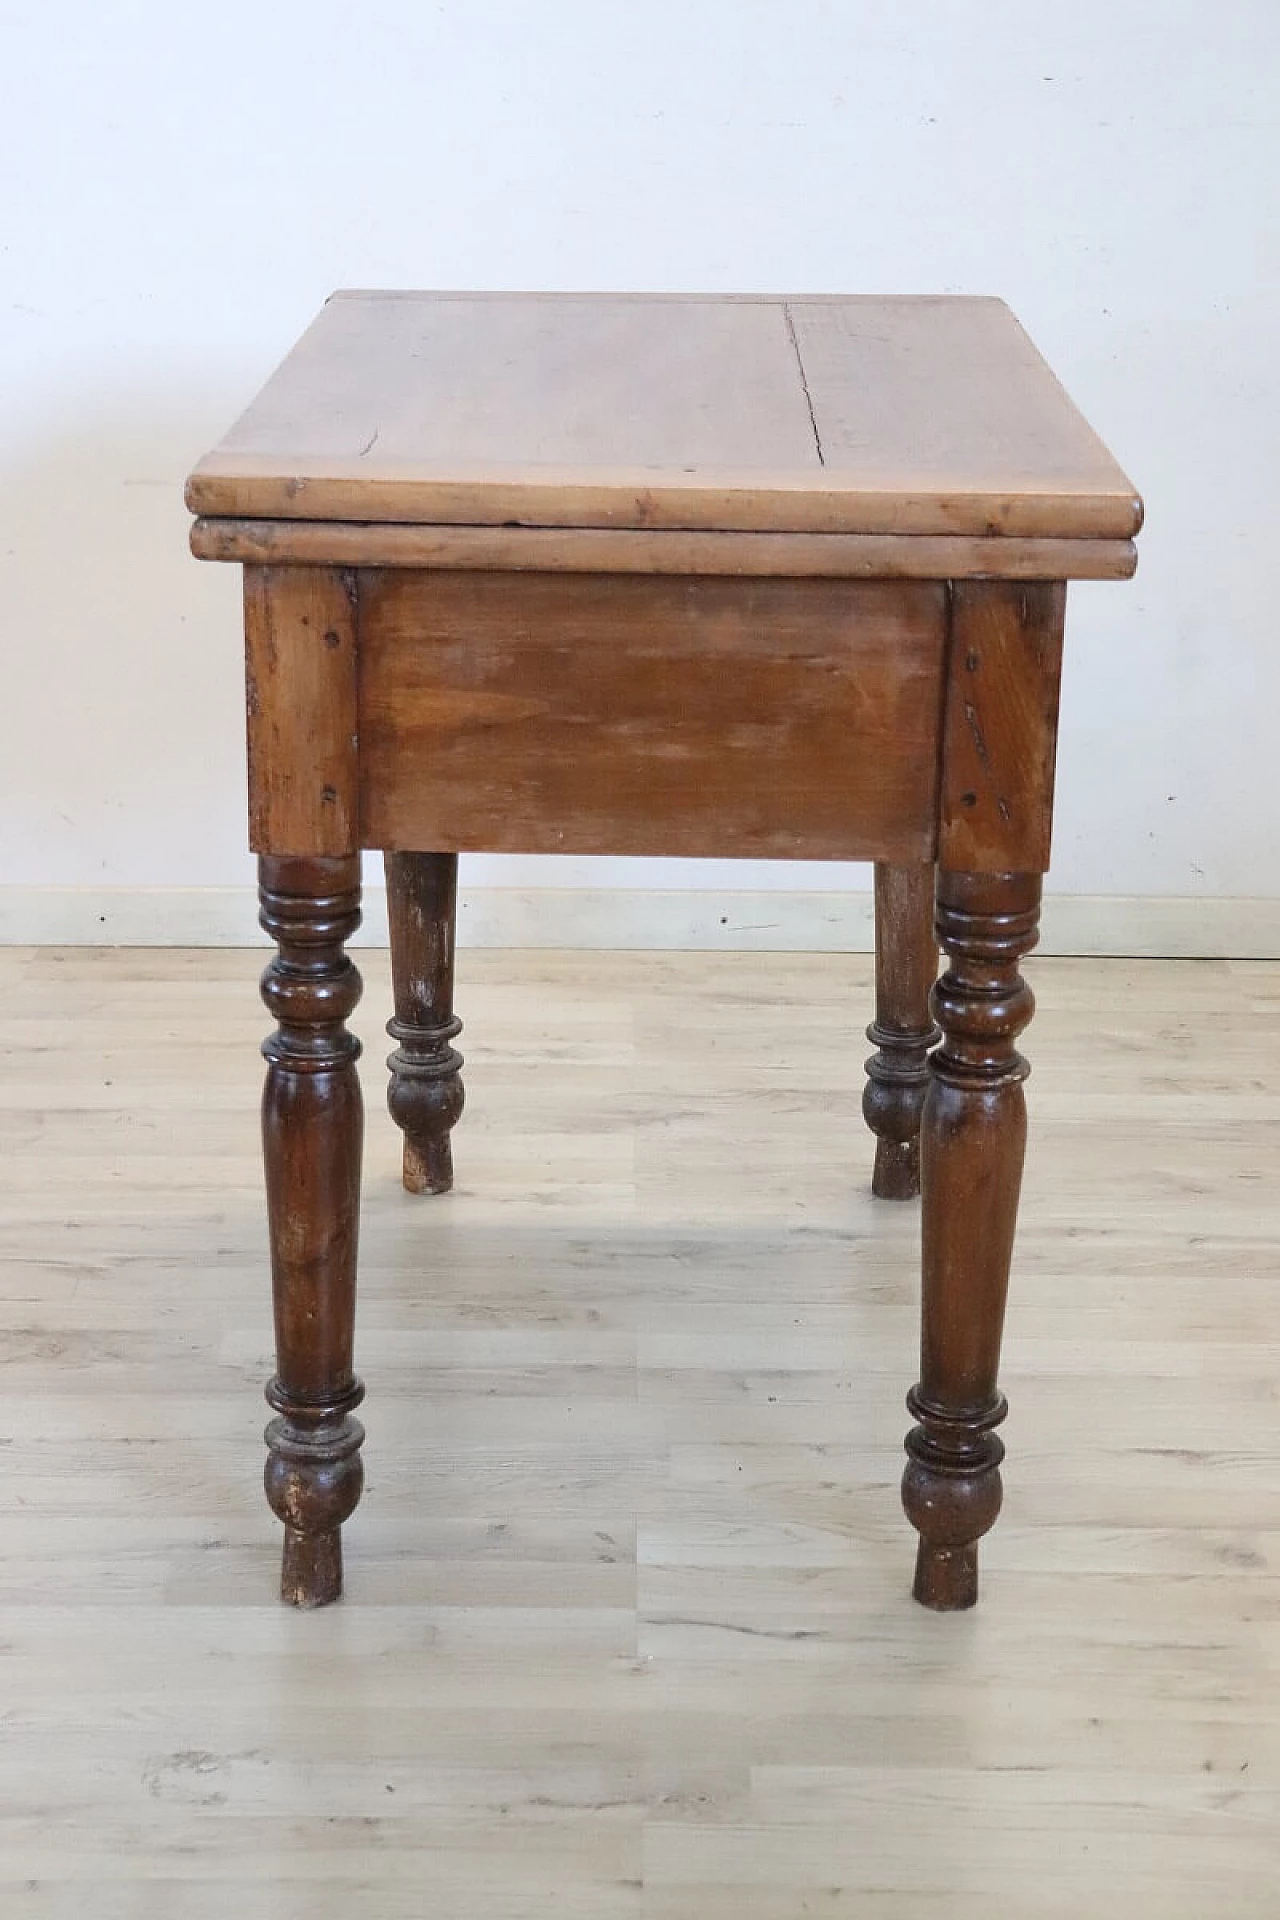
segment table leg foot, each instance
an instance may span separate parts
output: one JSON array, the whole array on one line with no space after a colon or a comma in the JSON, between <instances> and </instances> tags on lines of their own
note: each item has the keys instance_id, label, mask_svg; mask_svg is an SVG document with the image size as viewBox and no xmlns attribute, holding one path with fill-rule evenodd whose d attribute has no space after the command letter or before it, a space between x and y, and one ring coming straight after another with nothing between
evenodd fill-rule
<instances>
[{"instance_id":1,"label":"table leg foot","mask_svg":"<svg viewBox=\"0 0 1280 1920\"><path fill-rule=\"evenodd\" d=\"M978 1567L976 1542L954 1548L931 1546L922 1540L918 1545L913 1595L920 1604L934 1611L959 1611L975 1606L978 1595Z\"/></svg>"},{"instance_id":2,"label":"table leg foot","mask_svg":"<svg viewBox=\"0 0 1280 1920\"><path fill-rule=\"evenodd\" d=\"M933 926L933 866L897 867L878 862L875 869L876 974L875 1017L866 1034L877 1050L866 1063L867 1082L863 1094L863 1115L877 1142L871 1191L879 1198L907 1201L920 1193L919 1131L929 1077L928 1058L939 1033L929 1013L929 993L936 974L937 949Z\"/></svg>"},{"instance_id":3,"label":"table leg foot","mask_svg":"<svg viewBox=\"0 0 1280 1920\"><path fill-rule=\"evenodd\" d=\"M389 853L384 856L387 881L395 1012L386 1032L399 1044L389 1058L388 1108L404 1135L403 1184L411 1194L444 1193L453 1187L451 1132L463 1110L462 1057L451 1044L462 1028L453 1012L457 854Z\"/></svg>"},{"instance_id":4,"label":"table leg foot","mask_svg":"<svg viewBox=\"0 0 1280 1920\"><path fill-rule=\"evenodd\" d=\"M882 1139L877 1141L872 1180L872 1191L876 1197L893 1200L908 1200L917 1197L920 1191L919 1151L918 1140L896 1141Z\"/></svg>"},{"instance_id":5,"label":"table leg foot","mask_svg":"<svg viewBox=\"0 0 1280 1920\"><path fill-rule=\"evenodd\" d=\"M316 1608L330 1603L341 1597L343 1577L341 1534L339 1530L317 1535L303 1534L285 1526L281 1584L281 1597L285 1603L301 1608Z\"/></svg>"},{"instance_id":6,"label":"table leg foot","mask_svg":"<svg viewBox=\"0 0 1280 1920\"><path fill-rule=\"evenodd\" d=\"M419 1144L406 1136L403 1148L402 1178L405 1189L413 1194L439 1194L451 1191L454 1179L451 1143L447 1137L436 1140L426 1139Z\"/></svg>"},{"instance_id":7,"label":"table leg foot","mask_svg":"<svg viewBox=\"0 0 1280 1920\"><path fill-rule=\"evenodd\" d=\"M936 924L950 963L931 997L943 1038L932 1056L922 1124L923 1256L921 1375L907 1402L916 1424L907 1436L902 1495L906 1514L921 1536L914 1592L920 1603L940 1611L970 1606L977 1598L977 1542L993 1526L1000 1510L1002 1445L994 1430L1007 1413L997 1374L1025 1143L1026 1121L1022 1084L1028 1069L1013 1043L1033 1014L1034 998L1019 972L1019 960L1036 942L1041 882L1037 874L938 873Z\"/></svg>"}]
</instances>

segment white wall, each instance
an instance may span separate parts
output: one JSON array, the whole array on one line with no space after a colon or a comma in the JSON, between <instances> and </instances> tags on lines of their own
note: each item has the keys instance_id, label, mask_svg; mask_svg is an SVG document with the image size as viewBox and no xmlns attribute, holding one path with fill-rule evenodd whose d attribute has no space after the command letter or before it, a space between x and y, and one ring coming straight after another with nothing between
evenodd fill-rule
<instances>
[{"instance_id":1,"label":"white wall","mask_svg":"<svg viewBox=\"0 0 1280 1920\"><path fill-rule=\"evenodd\" d=\"M0 881L11 886L236 886L251 878L244 846L238 574L189 560L180 483L335 285L997 292L1008 299L1148 500L1136 582L1073 588L1053 886L1077 893L1280 895L1280 843L1271 791L1280 685L1271 571L1280 422L1277 400L1280 9L1273 0L919 0L912 7L858 0L448 0L285 1L2 3L5 108L0 118L0 580L6 671L0 723ZM654 882L657 863L473 861L469 877L515 885ZM865 876L838 869L661 868L660 884L841 885Z\"/></svg>"}]
</instances>

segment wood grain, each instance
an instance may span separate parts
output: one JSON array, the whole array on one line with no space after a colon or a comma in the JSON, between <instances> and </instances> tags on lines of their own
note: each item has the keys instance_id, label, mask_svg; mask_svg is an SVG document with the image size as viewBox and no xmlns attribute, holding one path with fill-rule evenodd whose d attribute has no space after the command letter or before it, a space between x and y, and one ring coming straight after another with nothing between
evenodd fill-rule
<instances>
[{"instance_id":1,"label":"wood grain","mask_svg":"<svg viewBox=\"0 0 1280 1920\"><path fill-rule=\"evenodd\" d=\"M1126 579L1136 570L1136 550L1130 541L1107 539L1041 539L879 534L768 533L580 528L503 528L198 518L193 524L189 543L198 558L258 565L285 564L429 568L433 569L594 572L731 576L953 579L998 575L1013 579Z\"/></svg>"},{"instance_id":2,"label":"wood grain","mask_svg":"<svg viewBox=\"0 0 1280 1920\"><path fill-rule=\"evenodd\" d=\"M250 846L254 851L337 856L356 850L358 805L355 617L350 582L338 571L316 568L245 567L244 583Z\"/></svg>"},{"instance_id":3,"label":"wood grain","mask_svg":"<svg viewBox=\"0 0 1280 1920\"><path fill-rule=\"evenodd\" d=\"M1004 303L995 299L898 297L788 304L827 472L850 477L885 497L930 501L931 530L1018 535L1131 536L1141 527L1141 506L1127 481Z\"/></svg>"},{"instance_id":4,"label":"wood grain","mask_svg":"<svg viewBox=\"0 0 1280 1920\"><path fill-rule=\"evenodd\" d=\"M932 855L946 594L939 585L497 574L421 574L374 571L360 574L361 831L365 845L382 848L709 856L926 859Z\"/></svg>"},{"instance_id":5,"label":"wood grain","mask_svg":"<svg viewBox=\"0 0 1280 1920\"><path fill-rule=\"evenodd\" d=\"M1280 965L1037 959L1032 1122L1003 1368L1012 1407L1005 1512L988 1542L979 1612L933 1616L909 1605L910 1546L896 1497L902 1388L916 1353L917 1220L867 1192L858 1099L870 956L466 952L471 1114L454 1195L416 1203L400 1189L398 1129L369 1101L359 1358L370 1387L369 1489L347 1532L347 1599L303 1618L272 1605L279 1535L255 1482L271 1343L255 1103L261 1074L258 951L0 950L3 1343L0 1612L5 1667L0 1910L18 1920L338 1920L358 1909L381 1920L494 1920L944 1920L1274 1918L1280 1754L1277 1253L1280 1242ZM358 1026L374 1056L392 993L386 952L365 949Z\"/></svg>"},{"instance_id":6,"label":"wood grain","mask_svg":"<svg viewBox=\"0 0 1280 1920\"><path fill-rule=\"evenodd\" d=\"M938 862L945 869L981 872L1045 872L1049 866L1065 597L1063 585L959 582L954 586L942 754Z\"/></svg>"},{"instance_id":7,"label":"wood grain","mask_svg":"<svg viewBox=\"0 0 1280 1920\"><path fill-rule=\"evenodd\" d=\"M334 297L225 440L200 463L187 484L191 511L209 516L557 527L654 528L1130 539L1142 521L1135 490L1067 398L1001 301L968 298L716 299L350 293Z\"/></svg>"}]
</instances>

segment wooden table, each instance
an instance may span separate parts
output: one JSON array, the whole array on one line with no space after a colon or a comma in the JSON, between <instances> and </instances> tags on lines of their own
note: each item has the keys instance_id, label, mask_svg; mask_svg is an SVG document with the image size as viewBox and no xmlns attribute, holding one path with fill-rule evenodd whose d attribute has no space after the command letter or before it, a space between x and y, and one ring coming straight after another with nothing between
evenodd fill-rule
<instances>
[{"instance_id":1,"label":"wooden table","mask_svg":"<svg viewBox=\"0 0 1280 1920\"><path fill-rule=\"evenodd\" d=\"M272 1017L263 1118L277 1351L265 1486L285 1530L283 1597L322 1605L341 1593L341 1530L363 1483L353 1350L362 1113L350 1016L362 986L343 944L360 923L360 849L382 849L388 873L395 1005L389 1098L413 1192L451 1186L450 1133L463 1108L453 995L456 864L459 850L868 860L876 862L876 1002L863 1112L877 1138L874 1191L897 1200L923 1189L923 1335L902 1499L919 1538L914 1594L931 1608L967 1607L977 1598L977 1544L1001 1506L998 1360L1025 1140L1024 1061L1014 1045L1034 1008L1018 962L1034 944L1049 843L1066 580L1129 576L1142 504L1001 302L983 299L345 293L335 296L237 425L189 478L195 553L244 565L250 817L264 925L279 947L261 985Z\"/></svg>"}]
</instances>

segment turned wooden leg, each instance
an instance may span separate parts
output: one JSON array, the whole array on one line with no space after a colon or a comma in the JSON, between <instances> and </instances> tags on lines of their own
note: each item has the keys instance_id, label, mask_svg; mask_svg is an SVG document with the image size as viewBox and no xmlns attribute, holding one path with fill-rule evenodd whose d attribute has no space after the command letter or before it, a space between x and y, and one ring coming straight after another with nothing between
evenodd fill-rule
<instances>
[{"instance_id":1,"label":"turned wooden leg","mask_svg":"<svg viewBox=\"0 0 1280 1920\"><path fill-rule=\"evenodd\" d=\"M1041 886L1040 875L938 872L937 931L950 963L933 992L932 1007L942 1029L942 1042L932 1055L922 1124L923 1300L921 1376L907 1403L918 1424L909 1432L902 1492L906 1513L920 1535L914 1592L921 1604L940 1610L970 1607L977 1599L977 1541L992 1527L1000 1510L1002 1445L994 1430L1008 1410L996 1381L1026 1133L1023 1081L1028 1069L1013 1043L1033 1014L1033 993L1019 974L1019 960L1036 943Z\"/></svg>"},{"instance_id":2,"label":"turned wooden leg","mask_svg":"<svg viewBox=\"0 0 1280 1920\"><path fill-rule=\"evenodd\" d=\"M261 922L280 950L261 978L263 1000L278 1026L262 1047L268 1064L262 1111L278 1370L265 1396L277 1414L267 1429L266 1491L270 1505L285 1527L281 1596L296 1606L320 1606L338 1598L342 1589L341 1525L354 1511L362 1489L362 1425L352 1416L364 1393L352 1369L363 1104L355 1065L361 1048L343 1024L361 997L361 978L342 946L361 921L359 857L262 857L259 863Z\"/></svg>"},{"instance_id":3,"label":"turned wooden leg","mask_svg":"<svg viewBox=\"0 0 1280 1920\"><path fill-rule=\"evenodd\" d=\"M934 882L932 866L898 867L878 862L875 868L875 1017L866 1034L878 1050L866 1063L867 1082L863 1095L863 1115L877 1139L872 1189L879 1198L909 1200L920 1192L919 1139L922 1112L929 1079L928 1054L940 1034L930 1015L929 997L937 972L937 949L934 928Z\"/></svg>"},{"instance_id":4,"label":"turned wooden leg","mask_svg":"<svg viewBox=\"0 0 1280 1920\"><path fill-rule=\"evenodd\" d=\"M453 1012L457 860L456 853L389 853L385 855L395 1011L386 1031L398 1044L387 1062L391 1075L387 1098L391 1114L404 1133L403 1184L412 1193L444 1193L454 1185L450 1133L463 1111L462 1057L450 1044L463 1027Z\"/></svg>"}]
</instances>

